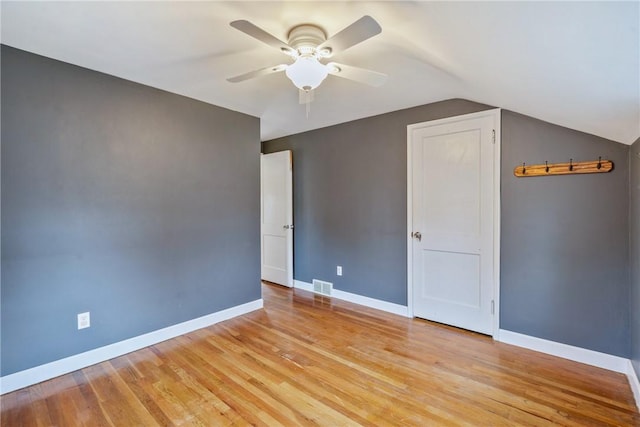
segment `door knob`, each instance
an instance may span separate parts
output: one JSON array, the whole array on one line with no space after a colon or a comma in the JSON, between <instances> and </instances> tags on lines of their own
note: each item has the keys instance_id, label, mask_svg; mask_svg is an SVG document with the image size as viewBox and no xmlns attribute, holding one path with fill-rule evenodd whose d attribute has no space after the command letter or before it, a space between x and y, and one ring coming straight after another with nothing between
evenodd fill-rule
<instances>
[{"instance_id":1,"label":"door knob","mask_svg":"<svg viewBox=\"0 0 640 427\"><path fill-rule=\"evenodd\" d=\"M421 232L412 232L411 236L415 238L420 242L422 237Z\"/></svg>"},{"instance_id":2,"label":"door knob","mask_svg":"<svg viewBox=\"0 0 640 427\"><path fill-rule=\"evenodd\" d=\"M295 227L292 224L290 225L284 225L283 228L286 229L292 229Z\"/></svg>"}]
</instances>

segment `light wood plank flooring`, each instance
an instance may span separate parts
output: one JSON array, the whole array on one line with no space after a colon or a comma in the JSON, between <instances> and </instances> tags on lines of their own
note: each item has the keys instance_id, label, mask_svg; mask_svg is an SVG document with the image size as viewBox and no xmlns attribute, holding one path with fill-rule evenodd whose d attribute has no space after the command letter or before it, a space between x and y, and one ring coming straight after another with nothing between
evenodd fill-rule
<instances>
[{"instance_id":1,"label":"light wood plank flooring","mask_svg":"<svg viewBox=\"0 0 640 427\"><path fill-rule=\"evenodd\" d=\"M157 425L210 426L241 425L285 426L306 425L341 426L361 425L380 426L477 426L552 425L585 426L597 425L640 426L640 418L625 376L500 343L488 337L421 320L407 319L301 291L263 284L263 309L1 397L1 426L153 426Z\"/></svg>"}]
</instances>

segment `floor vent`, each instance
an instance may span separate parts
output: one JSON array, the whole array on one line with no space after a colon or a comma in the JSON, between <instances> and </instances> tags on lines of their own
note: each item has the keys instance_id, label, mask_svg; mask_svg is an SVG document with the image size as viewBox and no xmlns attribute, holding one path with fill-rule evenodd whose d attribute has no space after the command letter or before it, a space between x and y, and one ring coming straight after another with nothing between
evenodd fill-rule
<instances>
[{"instance_id":1,"label":"floor vent","mask_svg":"<svg viewBox=\"0 0 640 427\"><path fill-rule=\"evenodd\" d=\"M330 296L332 292L333 284L329 282L313 279L313 292L324 295Z\"/></svg>"}]
</instances>

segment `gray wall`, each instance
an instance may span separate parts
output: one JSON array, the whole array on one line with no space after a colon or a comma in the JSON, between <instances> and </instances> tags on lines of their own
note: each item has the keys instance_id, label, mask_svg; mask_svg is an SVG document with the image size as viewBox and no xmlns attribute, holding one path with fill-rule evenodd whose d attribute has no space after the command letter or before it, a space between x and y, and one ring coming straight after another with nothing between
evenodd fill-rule
<instances>
[{"instance_id":1,"label":"gray wall","mask_svg":"<svg viewBox=\"0 0 640 427\"><path fill-rule=\"evenodd\" d=\"M628 185L628 146L557 126L504 110L502 117L502 142L501 313L501 328L571 345L625 357L629 356L629 348ZM522 163L564 162L572 158L576 161L598 159L599 155L613 161L615 166L612 172L604 174L517 178L513 175L513 167Z\"/></svg>"},{"instance_id":2,"label":"gray wall","mask_svg":"<svg viewBox=\"0 0 640 427\"><path fill-rule=\"evenodd\" d=\"M630 206L631 262L631 353L632 363L639 378L640 376L640 138L630 148Z\"/></svg>"},{"instance_id":3,"label":"gray wall","mask_svg":"<svg viewBox=\"0 0 640 427\"><path fill-rule=\"evenodd\" d=\"M403 305L407 305L407 276L406 225L407 210L406 125L414 123L485 110L492 107L463 100L451 100L394 112L265 142L262 147L264 153L292 149L294 162L294 210L295 238L294 245L294 279L310 282L313 278L332 281L337 289ZM343 265L343 277L336 276L336 265Z\"/></svg>"},{"instance_id":4,"label":"gray wall","mask_svg":"<svg viewBox=\"0 0 640 427\"><path fill-rule=\"evenodd\" d=\"M629 353L628 180L628 147L593 136L563 128L504 110L502 144L502 283L501 327L513 331L626 357ZM406 304L406 124L483 110L489 107L463 100L449 100L264 142L263 153L292 149L294 154L295 279L308 282L315 278L332 281L338 289L399 304ZM597 159L598 155L613 160L617 168L609 174L523 179L513 177L512 168L523 161L530 163ZM344 266L344 277L335 276L335 265Z\"/></svg>"},{"instance_id":5,"label":"gray wall","mask_svg":"<svg viewBox=\"0 0 640 427\"><path fill-rule=\"evenodd\" d=\"M2 46L1 164L2 242L1 339L2 376L162 328L259 298L259 119L120 79ZM92 327L77 331L76 314L90 310Z\"/></svg>"}]
</instances>

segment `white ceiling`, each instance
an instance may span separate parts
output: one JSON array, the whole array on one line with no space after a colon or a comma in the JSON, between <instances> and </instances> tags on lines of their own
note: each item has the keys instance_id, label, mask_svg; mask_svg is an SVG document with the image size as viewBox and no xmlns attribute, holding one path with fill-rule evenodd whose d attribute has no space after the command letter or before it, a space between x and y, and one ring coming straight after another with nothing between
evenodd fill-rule
<instances>
[{"instance_id":1,"label":"white ceiling","mask_svg":"<svg viewBox=\"0 0 640 427\"><path fill-rule=\"evenodd\" d=\"M631 145L640 135L640 2L366 2L46 2L1 2L1 39L4 44L183 95L261 118L261 136L264 140L387 112L451 98L463 98L509 109L547 121ZM373 88L330 75L317 90L308 119L296 89L282 73L232 85L226 78L259 68L287 62L287 56L229 26L232 20L246 19L286 42L288 30L299 23L318 23L331 36L365 14L374 17L382 27L382 33L335 56L332 60L389 74L385 86Z\"/></svg>"}]
</instances>

